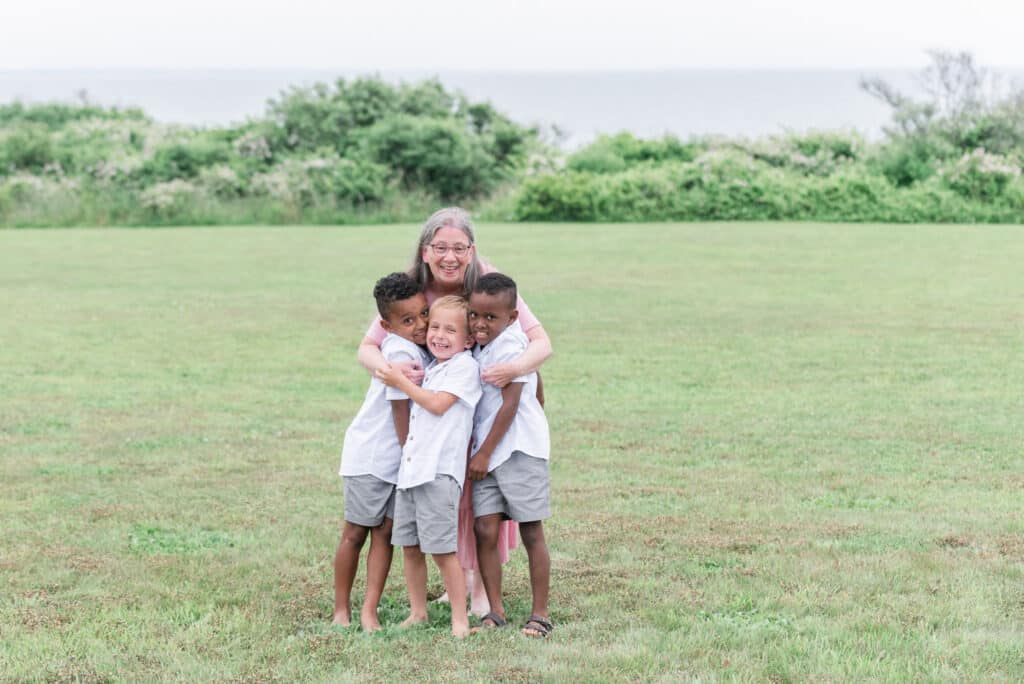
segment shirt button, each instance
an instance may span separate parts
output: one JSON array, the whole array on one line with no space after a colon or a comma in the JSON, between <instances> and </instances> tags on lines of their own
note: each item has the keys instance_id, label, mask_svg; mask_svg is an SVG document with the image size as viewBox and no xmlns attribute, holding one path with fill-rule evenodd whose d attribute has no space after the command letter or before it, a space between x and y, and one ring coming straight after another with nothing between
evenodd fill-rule
<instances>
[{"instance_id":1,"label":"shirt button","mask_svg":"<svg viewBox=\"0 0 1024 684\"><path fill-rule=\"evenodd\" d=\"M413 441L414 438L415 437L410 435L409 437L409 441Z\"/></svg>"},{"instance_id":2,"label":"shirt button","mask_svg":"<svg viewBox=\"0 0 1024 684\"><path fill-rule=\"evenodd\" d=\"M411 462L411 457L407 457L406 462Z\"/></svg>"}]
</instances>

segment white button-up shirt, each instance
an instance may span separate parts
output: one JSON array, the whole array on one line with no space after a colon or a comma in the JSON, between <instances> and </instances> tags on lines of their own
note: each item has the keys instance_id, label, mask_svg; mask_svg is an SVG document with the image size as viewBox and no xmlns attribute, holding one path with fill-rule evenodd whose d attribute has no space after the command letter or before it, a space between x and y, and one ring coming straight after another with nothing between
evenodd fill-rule
<instances>
[{"instance_id":1,"label":"white button-up shirt","mask_svg":"<svg viewBox=\"0 0 1024 684\"><path fill-rule=\"evenodd\" d=\"M339 474L343 476L353 476L371 474L380 479L395 484L397 480L402 449L394 427L391 400L408 400L408 396L400 390L385 386L380 380L373 378L361 408L346 431ZM429 354L413 342L394 334L389 334L381 344L381 351L385 359L390 363L414 360L426 366L430 359Z\"/></svg>"},{"instance_id":2,"label":"white button-up shirt","mask_svg":"<svg viewBox=\"0 0 1024 684\"><path fill-rule=\"evenodd\" d=\"M537 373L533 372L515 379L511 382L524 383L516 415L505 434L492 452L488 466L489 472L506 462L514 451L521 451L531 456L548 460L550 452L550 441L548 424L543 409L536 397L537 383ZM473 353L481 369L495 364L508 362L517 358L527 347L529 340L518 325L513 324L507 327L502 333L483 348L477 346ZM503 401L501 388L484 382L481 399L475 413L471 453L475 455L487 437Z\"/></svg>"},{"instance_id":3,"label":"white button-up shirt","mask_svg":"<svg viewBox=\"0 0 1024 684\"><path fill-rule=\"evenodd\" d=\"M436 416L414 402L411 411L409 436L403 449L397 485L399 489L408 489L433 480L439 475L450 475L462 486L466 469L467 450L472 431L474 410L481 397L481 386L478 365L469 351L464 351L443 362L434 361L426 370L422 388L436 392L447 392L459 398L443 415Z\"/></svg>"}]
</instances>

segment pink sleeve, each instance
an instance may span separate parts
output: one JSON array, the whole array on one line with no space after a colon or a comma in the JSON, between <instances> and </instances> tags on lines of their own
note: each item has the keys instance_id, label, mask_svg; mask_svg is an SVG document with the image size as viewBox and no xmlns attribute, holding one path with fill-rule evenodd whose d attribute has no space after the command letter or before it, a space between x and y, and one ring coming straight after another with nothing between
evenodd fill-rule
<instances>
[{"instance_id":1,"label":"pink sleeve","mask_svg":"<svg viewBox=\"0 0 1024 684\"><path fill-rule=\"evenodd\" d=\"M367 331L365 337L373 340L379 348L387 335L387 333L380 324L381 318L379 314L378 314L373 321Z\"/></svg>"},{"instance_id":2,"label":"pink sleeve","mask_svg":"<svg viewBox=\"0 0 1024 684\"><path fill-rule=\"evenodd\" d=\"M521 327L524 333L529 331L530 329L541 325L541 323L532 313L521 296L518 296L517 301L518 318Z\"/></svg>"}]
</instances>

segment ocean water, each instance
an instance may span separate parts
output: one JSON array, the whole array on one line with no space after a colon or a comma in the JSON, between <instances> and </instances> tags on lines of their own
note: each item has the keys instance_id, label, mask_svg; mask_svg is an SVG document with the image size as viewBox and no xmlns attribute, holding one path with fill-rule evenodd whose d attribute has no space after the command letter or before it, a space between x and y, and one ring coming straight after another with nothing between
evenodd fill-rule
<instances>
[{"instance_id":1,"label":"ocean water","mask_svg":"<svg viewBox=\"0 0 1024 684\"><path fill-rule=\"evenodd\" d=\"M910 92L920 92L911 71L800 70L675 70L671 71L556 73L408 72L379 74L388 81L413 81L436 76L449 88L461 91L473 100L487 100L517 121L561 130L560 144L573 149L600 133L627 131L646 137L670 133L683 137L711 134L754 137L767 134L814 129L853 129L876 139L889 118L890 108L859 89L861 76L880 76ZM0 71L0 102L73 101L82 95L100 104L140 107L159 121L219 126L264 114L267 101L292 86L361 75L354 72L311 70L117 70Z\"/></svg>"}]
</instances>

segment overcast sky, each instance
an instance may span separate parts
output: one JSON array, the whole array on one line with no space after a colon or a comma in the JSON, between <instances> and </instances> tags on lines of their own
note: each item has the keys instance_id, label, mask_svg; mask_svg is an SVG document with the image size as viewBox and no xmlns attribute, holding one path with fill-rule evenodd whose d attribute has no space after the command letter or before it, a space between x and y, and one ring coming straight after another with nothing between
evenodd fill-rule
<instances>
[{"instance_id":1,"label":"overcast sky","mask_svg":"<svg viewBox=\"0 0 1024 684\"><path fill-rule=\"evenodd\" d=\"M535 71L686 68L849 68L920 67L927 62L926 50L939 48L972 51L981 63L993 67L1024 68L1024 0L979 0L956 2L945 0L767 0L662 0L490 0L364 0L356 3L339 0L177 0L168 3L145 0L0 0L0 69L167 68L311 68L354 70L514 70Z\"/></svg>"}]
</instances>

